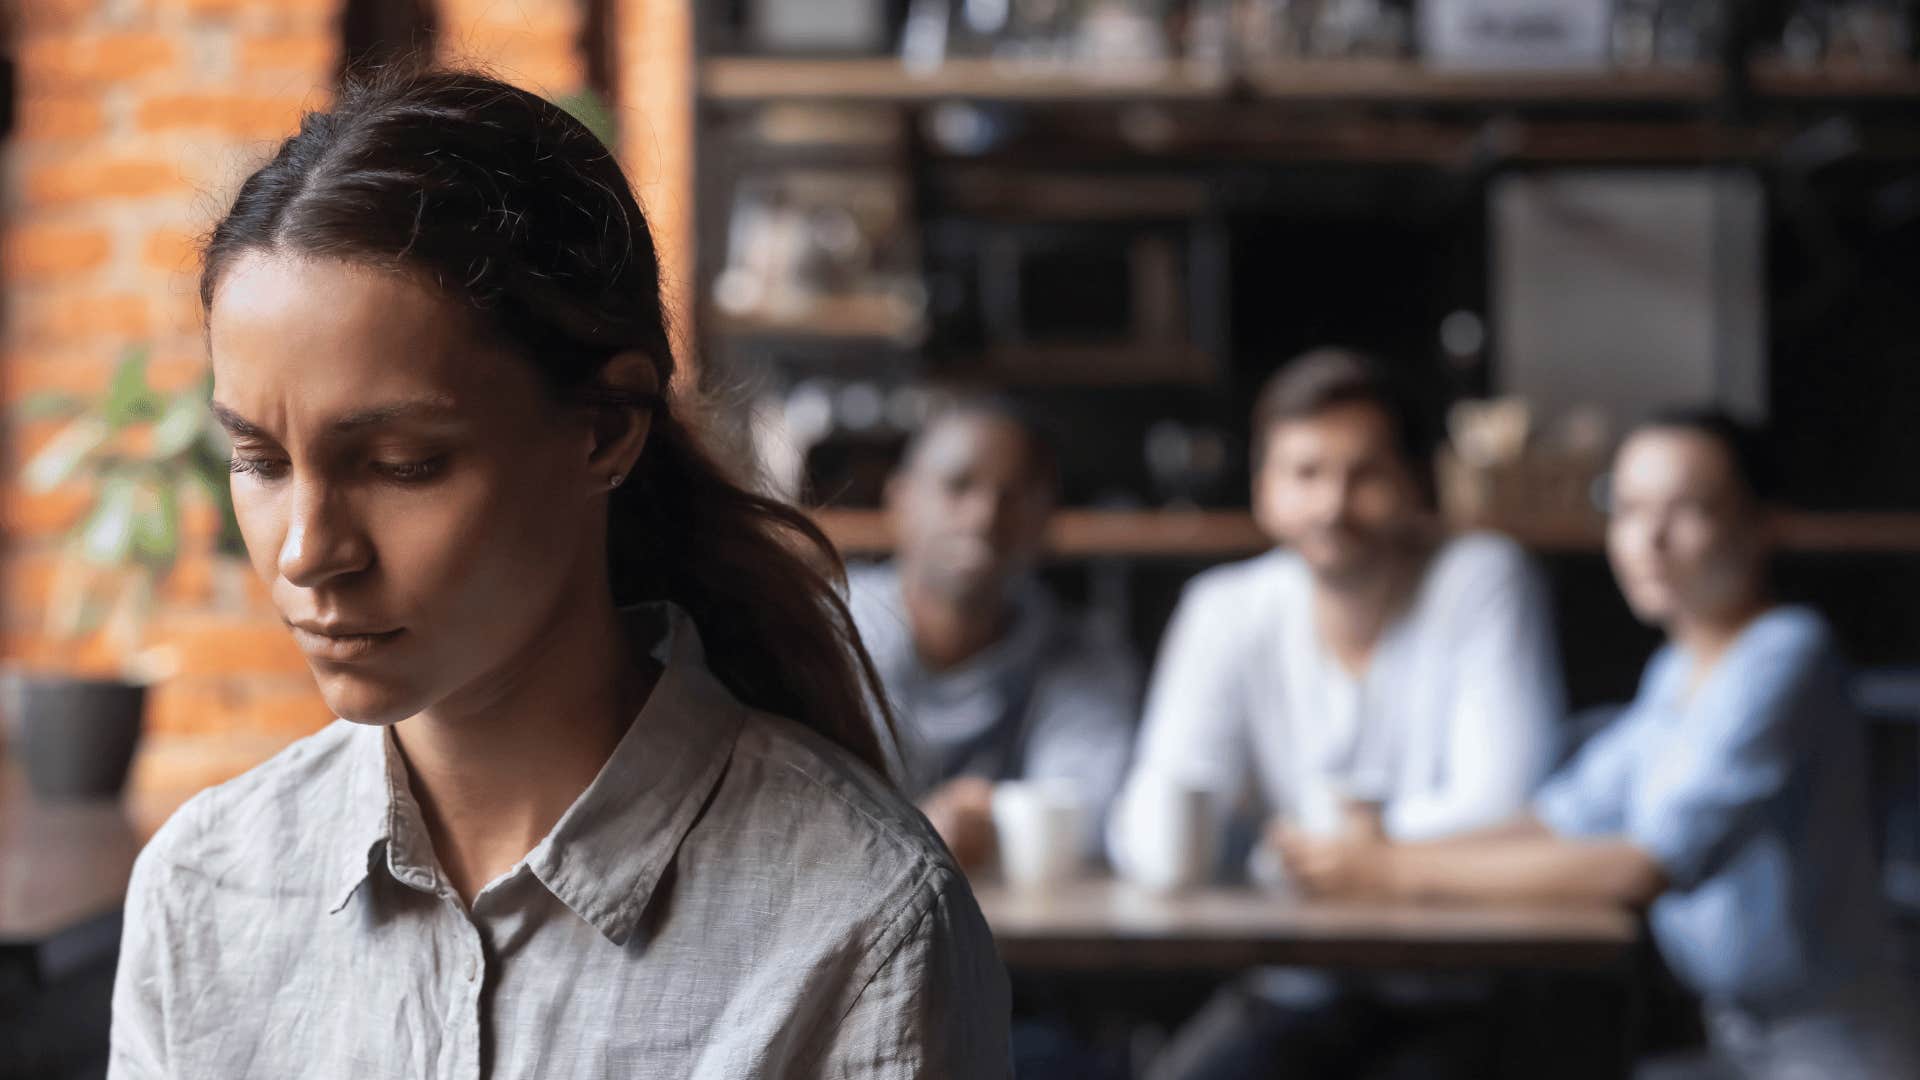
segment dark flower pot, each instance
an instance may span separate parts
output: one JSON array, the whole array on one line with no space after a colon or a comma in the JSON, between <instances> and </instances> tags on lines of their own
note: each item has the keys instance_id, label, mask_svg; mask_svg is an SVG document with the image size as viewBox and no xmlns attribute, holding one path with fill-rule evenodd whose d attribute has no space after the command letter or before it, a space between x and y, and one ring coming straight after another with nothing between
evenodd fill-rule
<instances>
[{"instance_id":1,"label":"dark flower pot","mask_svg":"<svg viewBox=\"0 0 1920 1080\"><path fill-rule=\"evenodd\" d=\"M113 680L92 680L40 675L21 675L15 692L19 715L20 757L30 786L41 797L51 799L117 798L123 790L142 728L146 687Z\"/></svg>"}]
</instances>

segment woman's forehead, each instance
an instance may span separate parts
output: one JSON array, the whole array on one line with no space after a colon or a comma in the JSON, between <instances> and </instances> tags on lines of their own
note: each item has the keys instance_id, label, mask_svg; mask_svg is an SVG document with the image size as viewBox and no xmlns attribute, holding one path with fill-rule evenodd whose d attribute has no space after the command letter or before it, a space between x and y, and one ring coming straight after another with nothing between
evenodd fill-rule
<instances>
[{"instance_id":1,"label":"woman's forehead","mask_svg":"<svg viewBox=\"0 0 1920 1080\"><path fill-rule=\"evenodd\" d=\"M340 261L260 253L244 256L229 269L214 296L209 315L209 339L217 397L231 408L245 409L247 400L295 396L361 410L385 399L435 397L460 401L487 395L490 389L521 391L508 376L513 365L499 363L464 309L410 276Z\"/></svg>"},{"instance_id":2,"label":"woman's forehead","mask_svg":"<svg viewBox=\"0 0 1920 1080\"><path fill-rule=\"evenodd\" d=\"M1653 428L1634 434L1622 445L1615 462L1612 486L1617 493L1639 492L1696 496L1712 496L1734 485L1734 466L1726 449L1715 439L1702 433L1678 429Z\"/></svg>"}]
</instances>

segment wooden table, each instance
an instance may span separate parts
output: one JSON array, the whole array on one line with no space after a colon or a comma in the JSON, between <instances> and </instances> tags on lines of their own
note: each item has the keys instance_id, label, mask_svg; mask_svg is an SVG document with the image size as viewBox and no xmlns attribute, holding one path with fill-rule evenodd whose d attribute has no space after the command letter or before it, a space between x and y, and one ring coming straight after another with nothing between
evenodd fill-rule
<instances>
[{"instance_id":1,"label":"wooden table","mask_svg":"<svg viewBox=\"0 0 1920 1080\"><path fill-rule=\"evenodd\" d=\"M16 762L0 755L0 962L28 967L34 978L45 979L93 960L103 948L110 955L118 937L118 923L132 865L143 842L122 804L113 801L53 802L40 799L30 789Z\"/></svg>"},{"instance_id":2,"label":"wooden table","mask_svg":"<svg viewBox=\"0 0 1920 1080\"><path fill-rule=\"evenodd\" d=\"M973 889L1009 968L1065 971L1238 970L1270 964L1358 969L1623 971L1633 962L1642 935L1638 919L1620 908L1578 906L1476 907L1360 902L1313 902L1247 888L1217 888L1161 897L1108 878L1093 878L1044 893L1021 893L991 881L976 882Z\"/></svg>"}]
</instances>

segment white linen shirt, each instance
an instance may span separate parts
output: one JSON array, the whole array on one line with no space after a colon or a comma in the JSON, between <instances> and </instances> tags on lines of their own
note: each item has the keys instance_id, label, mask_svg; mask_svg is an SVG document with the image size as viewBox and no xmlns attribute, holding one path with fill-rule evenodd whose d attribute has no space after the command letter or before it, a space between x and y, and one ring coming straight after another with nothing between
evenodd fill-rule
<instances>
[{"instance_id":1,"label":"white linen shirt","mask_svg":"<svg viewBox=\"0 0 1920 1080\"><path fill-rule=\"evenodd\" d=\"M387 730L339 721L241 777L196 796L159 831L134 868L113 1005L110 1077L121 1080L269 1077L381 1080L655 1077L1006 1077L1008 988L993 942L967 885L929 825L877 775L807 728L742 706L705 667L694 624L676 608L660 604L648 617L664 670L644 707L598 776L526 859L479 891L468 911L439 868L403 765Z\"/></svg>"},{"instance_id":2,"label":"white linen shirt","mask_svg":"<svg viewBox=\"0 0 1920 1080\"><path fill-rule=\"evenodd\" d=\"M1311 829L1327 827L1346 796L1381 801L1388 835L1401 839L1431 838L1489 825L1521 812L1550 763L1564 703L1551 622L1542 584L1516 544L1489 533L1453 537L1434 554L1410 607L1386 628L1363 675L1353 676L1324 649L1314 624L1312 574L1298 555L1283 549L1205 572L1188 584L1164 639L1148 697L1137 758L1110 822L1109 843L1117 866L1129 867L1129 815L1146 812L1145 785L1169 782L1212 789L1230 804L1251 794L1263 815L1281 814Z\"/></svg>"}]
</instances>

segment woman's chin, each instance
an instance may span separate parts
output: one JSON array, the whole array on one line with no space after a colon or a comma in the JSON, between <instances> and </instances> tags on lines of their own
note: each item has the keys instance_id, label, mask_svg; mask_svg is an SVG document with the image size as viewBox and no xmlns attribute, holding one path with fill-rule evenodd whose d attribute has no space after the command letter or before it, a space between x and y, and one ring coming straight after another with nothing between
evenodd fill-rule
<instances>
[{"instance_id":1,"label":"woman's chin","mask_svg":"<svg viewBox=\"0 0 1920 1080\"><path fill-rule=\"evenodd\" d=\"M381 685L364 678L336 674L319 678L319 687L322 698L335 716L356 723L378 726L389 726L418 713L422 707L413 689Z\"/></svg>"}]
</instances>

